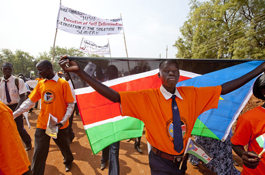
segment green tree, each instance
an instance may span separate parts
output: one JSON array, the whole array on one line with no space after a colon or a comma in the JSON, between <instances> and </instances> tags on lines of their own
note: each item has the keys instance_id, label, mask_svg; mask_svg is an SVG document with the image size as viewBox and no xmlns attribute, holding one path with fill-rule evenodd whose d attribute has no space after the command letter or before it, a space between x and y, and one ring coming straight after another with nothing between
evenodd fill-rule
<instances>
[{"instance_id":1,"label":"green tree","mask_svg":"<svg viewBox=\"0 0 265 175\"><path fill-rule=\"evenodd\" d=\"M99 55L91 54L93 55L86 54L80 51L76 48L73 47L69 48L56 46L55 48L54 57L55 58L54 61L52 60L53 54L53 47L50 47L50 51L48 52L39 53L39 55L36 60L39 61L45 59L52 61L53 61L53 68L55 72L57 72L61 70L60 66L59 66L58 62L60 58L60 56L65 55L79 57L99 57Z\"/></svg>"},{"instance_id":2,"label":"green tree","mask_svg":"<svg viewBox=\"0 0 265 175\"><path fill-rule=\"evenodd\" d=\"M0 53L0 61L1 65L3 62L9 62L12 64L14 69L13 74L23 73L26 77L30 77L30 72L31 70L35 70L35 66L36 62L33 56L32 56L27 52L25 52L20 50L16 50L14 54L10 49L2 49ZM3 76L2 74L2 70L1 72L1 76Z\"/></svg>"},{"instance_id":3,"label":"green tree","mask_svg":"<svg viewBox=\"0 0 265 175\"><path fill-rule=\"evenodd\" d=\"M220 59L224 58L231 59L262 59L265 55L265 12L265 0L212 0L201 3L196 0L190 0L191 8L188 19L180 29L182 36L178 38L174 45L178 50L176 57L181 58L207 58Z\"/></svg>"}]
</instances>

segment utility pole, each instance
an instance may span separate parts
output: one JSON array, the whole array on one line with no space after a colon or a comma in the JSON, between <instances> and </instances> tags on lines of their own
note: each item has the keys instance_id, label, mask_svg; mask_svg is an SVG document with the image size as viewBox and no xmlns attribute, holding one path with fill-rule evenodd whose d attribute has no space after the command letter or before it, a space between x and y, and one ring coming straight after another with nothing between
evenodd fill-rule
<instances>
[{"instance_id":1,"label":"utility pole","mask_svg":"<svg viewBox=\"0 0 265 175\"><path fill-rule=\"evenodd\" d=\"M166 58L167 58L168 46L167 44L166 51Z\"/></svg>"}]
</instances>

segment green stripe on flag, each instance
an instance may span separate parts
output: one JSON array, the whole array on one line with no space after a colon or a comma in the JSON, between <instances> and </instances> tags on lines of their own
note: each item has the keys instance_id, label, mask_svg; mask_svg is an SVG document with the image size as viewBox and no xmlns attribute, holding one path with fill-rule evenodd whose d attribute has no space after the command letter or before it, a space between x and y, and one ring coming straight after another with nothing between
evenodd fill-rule
<instances>
[{"instance_id":1,"label":"green stripe on flag","mask_svg":"<svg viewBox=\"0 0 265 175\"><path fill-rule=\"evenodd\" d=\"M261 148L263 148L264 142L263 136L262 135L258 137L257 136L256 140Z\"/></svg>"},{"instance_id":2,"label":"green stripe on flag","mask_svg":"<svg viewBox=\"0 0 265 175\"><path fill-rule=\"evenodd\" d=\"M208 137L215 139L220 140L209 128L208 130L208 127L198 119L197 119L195 123L194 127L191 134L194 135L196 135Z\"/></svg>"},{"instance_id":3,"label":"green stripe on flag","mask_svg":"<svg viewBox=\"0 0 265 175\"><path fill-rule=\"evenodd\" d=\"M193 151L188 151L187 153L191 154L195 156L201 160L206 164L209 162L210 161L208 161L203 157Z\"/></svg>"},{"instance_id":4,"label":"green stripe on flag","mask_svg":"<svg viewBox=\"0 0 265 175\"><path fill-rule=\"evenodd\" d=\"M127 139L132 138L136 138L142 136L143 130L143 126L144 126L143 122L137 119L130 117L126 117L126 118L116 121L107 123L92 127L93 128L86 129L86 133L90 143L91 147L93 153L96 154L109 145L118 141Z\"/></svg>"}]
</instances>

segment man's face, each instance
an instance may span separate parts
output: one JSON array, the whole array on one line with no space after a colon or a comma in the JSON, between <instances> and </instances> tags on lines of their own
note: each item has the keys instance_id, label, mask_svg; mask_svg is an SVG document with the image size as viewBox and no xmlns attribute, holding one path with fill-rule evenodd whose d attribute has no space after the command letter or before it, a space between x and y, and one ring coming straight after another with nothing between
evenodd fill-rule
<instances>
[{"instance_id":1,"label":"man's face","mask_svg":"<svg viewBox=\"0 0 265 175\"><path fill-rule=\"evenodd\" d=\"M1 69L3 73L5 78L9 78L12 74L13 69L11 65L7 64L3 65Z\"/></svg>"},{"instance_id":2,"label":"man's face","mask_svg":"<svg viewBox=\"0 0 265 175\"><path fill-rule=\"evenodd\" d=\"M163 86L168 87L170 88L175 87L178 82L179 78L179 69L177 63L166 61L164 62L163 62L159 71L160 75L161 83L162 81Z\"/></svg>"},{"instance_id":3,"label":"man's face","mask_svg":"<svg viewBox=\"0 0 265 175\"><path fill-rule=\"evenodd\" d=\"M38 71L39 76L45 79L46 78L47 78L50 72L49 73L49 68L48 67L41 64L40 65L36 65L38 66L36 67Z\"/></svg>"},{"instance_id":4,"label":"man's face","mask_svg":"<svg viewBox=\"0 0 265 175\"><path fill-rule=\"evenodd\" d=\"M64 76L66 81L68 81L70 79L67 72L66 74L65 72Z\"/></svg>"}]
</instances>

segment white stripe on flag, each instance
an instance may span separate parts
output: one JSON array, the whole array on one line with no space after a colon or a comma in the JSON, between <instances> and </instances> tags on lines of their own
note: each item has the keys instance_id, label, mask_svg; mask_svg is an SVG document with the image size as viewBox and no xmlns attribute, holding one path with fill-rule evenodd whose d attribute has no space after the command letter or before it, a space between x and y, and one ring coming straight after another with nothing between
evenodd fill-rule
<instances>
[{"instance_id":1,"label":"white stripe on flag","mask_svg":"<svg viewBox=\"0 0 265 175\"><path fill-rule=\"evenodd\" d=\"M122 83L131 81L143 78L150 76L156 75L159 71L159 69L155 69L155 70L150 71L137 74L127 76L118 78L116 79L104 82L101 84L105 84L105 85L110 87L115 85L120 84ZM87 87L83 88L75 89L75 95L86 94L86 93L90 93L96 91L91 87ZM199 74L198 74L186 71L180 70L180 75L187 77L193 78L199 76L201 75Z\"/></svg>"},{"instance_id":2,"label":"white stripe on flag","mask_svg":"<svg viewBox=\"0 0 265 175\"><path fill-rule=\"evenodd\" d=\"M89 124L84 126L85 131L86 130L91 128L97 126L108 123L113 122L114 122L128 118L128 116L119 116L109 119L93 123L94 124Z\"/></svg>"}]
</instances>

